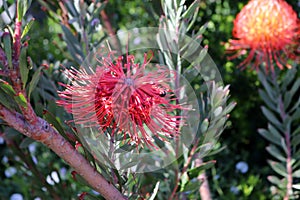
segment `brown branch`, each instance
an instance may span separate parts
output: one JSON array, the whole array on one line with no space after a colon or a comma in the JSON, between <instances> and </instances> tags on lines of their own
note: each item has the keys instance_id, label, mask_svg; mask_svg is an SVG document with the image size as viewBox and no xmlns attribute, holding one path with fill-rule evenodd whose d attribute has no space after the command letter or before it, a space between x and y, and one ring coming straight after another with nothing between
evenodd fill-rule
<instances>
[{"instance_id":1,"label":"brown branch","mask_svg":"<svg viewBox=\"0 0 300 200\"><path fill-rule=\"evenodd\" d=\"M116 36L116 32L114 30L112 26L109 18L106 12L104 11L106 10L102 10L100 13L100 15L103 21L103 26L106 31L111 38L113 43L112 45L115 47L118 52L119 55L123 54L122 53L121 45L119 40Z\"/></svg>"},{"instance_id":2,"label":"brown branch","mask_svg":"<svg viewBox=\"0 0 300 200\"><path fill-rule=\"evenodd\" d=\"M190 151L189 157L188 157L186 162L183 167L183 168L180 173L180 175L178 175L178 171L174 172L176 173L175 182L175 187L174 187L172 192L169 198L168 199L168 200L172 200L176 196L176 192L179 186L179 182L182 177L182 176L187 170L195 155L197 147L198 147L199 141L200 140L197 140L194 145L193 147Z\"/></svg>"},{"instance_id":3,"label":"brown branch","mask_svg":"<svg viewBox=\"0 0 300 200\"><path fill-rule=\"evenodd\" d=\"M211 193L210 194L209 184L205 171L197 177L198 180L202 182L201 187L200 185L199 191L201 198L201 200L212 200ZM197 167L202 165L203 163L202 159L198 158L196 159L195 160L195 166Z\"/></svg>"},{"instance_id":4,"label":"brown branch","mask_svg":"<svg viewBox=\"0 0 300 200\"><path fill-rule=\"evenodd\" d=\"M25 120L23 116L16 112L11 112L0 104L0 117L11 127L31 138L44 144L55 152L59 156L66 161L69 165L75 169L75 171L85 179L91 187L92 187L97 191L105 198L109 200L125 200L126 198L111 184L100 174L93 168L90 164L79 152L75 150L73 146L54 129L50 125L49 123L42 119L38 117L37 121L34 125L29 123Z\"/></svg>"}]
</instances>

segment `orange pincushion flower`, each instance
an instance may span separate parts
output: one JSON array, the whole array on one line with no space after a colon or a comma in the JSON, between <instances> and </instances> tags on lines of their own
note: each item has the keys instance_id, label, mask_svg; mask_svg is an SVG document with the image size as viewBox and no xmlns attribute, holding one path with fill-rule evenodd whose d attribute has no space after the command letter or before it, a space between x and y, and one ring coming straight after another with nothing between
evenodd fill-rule
<instances>
[{"instance_id":1,"label":"orange pincushion flower","mask_svg":"<svg viewBox=\"0 0 300 200\"><path fill-rule=\"evenodd\" d=\"M234 21L233 36L235 39L229 41L230 45L226 52L236 52L236 54L228 58L232 59L244 54L249 50L249 56L238 66L243 66L244 69L255 57L254 67L258 69L259 64L264 63L266 64L266 70L274 70L274 61L281 70L285 67L290 68L291 66L287 64L287 59L297 59L296 51L298 51L299 43L300 24L297 15L289 4L288 4L283 0L251 0L239 13Z\"/></svg>"},{"instance_id":2,"label":"orange pincushion flower","mask_svg":"<svg viewBox=\"0 0 300 200\"><path fill-rule=\"evenodd\" d=\"M67 70L70 80L73 80L71 85L63 85L67 88L58 95L64 100L59 100L58 104L63 105L67 111L73 114L75 123L90 126L97 126L104 131L110 128L112 137L116 133L123 134L125 140L136 144L145 143L147 146L156 148L154 141L154 136L163 141L170 137L178 136L180 126L182 123L182 116L175 114L182 109L181 105L174 103L178 100L170 88L170 84L176 73L157 65L155 70L150 71L146 67L150 61L145 53L143 65L134 62L134 55L127 55L126 63L123 65L123 57L114 58L111 52L107 57L102 57L101 61L97 59L98 64L95 70L89 69L90 73L86 70L82 68L78 70L75 69Z\"/></svg>"}]
</instances>

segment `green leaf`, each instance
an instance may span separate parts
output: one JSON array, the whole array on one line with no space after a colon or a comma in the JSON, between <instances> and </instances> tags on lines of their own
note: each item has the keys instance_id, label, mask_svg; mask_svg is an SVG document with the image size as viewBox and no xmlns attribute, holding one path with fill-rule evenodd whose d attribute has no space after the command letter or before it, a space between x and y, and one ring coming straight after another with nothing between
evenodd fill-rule
<instances>
[{"instance_id":1,"label":"green leaf","mask_svg":"<svg viewBox=\"0 0 300 200\"><path fill-rule=\"evenodd\" d=\"M193 2L189 7L182 15L183 19L188 19L192 17L193 17L194 14L195 16L195 12L197 15L197 10L199 9L199 5L200 1L198 0L197 0Z\"/></svg>"},{"instance_id":2,"label":"green leaf","mask_svg":"<svg viewBox=\"0 0 300 200\"><path fill-rule=\"evenodd\" d=\"M27 148L28 146L34 142L36 141L28 137L27 137L23 139L19 146L21 149Z\"/></svg>"},{"instance_id":3,"label":"green leaf","mask_svg":"<svg viewBox=\"0 0 300 200\"><path fill-rule=\"evenodd\" d=\"M287 175L286 169L283 163L276 162L274 161L268 160L268 162L271 167L275 172L284 177L288 176Z\"/></svg>"},{"instance_id":4,"label":"green leaf","mask_svg":"<svg viewBox=\"0 0 300 200\"><path fill-rule=\"evenodd\" d=\"M279 160L285 162L286 160L286 159L281 151L274 145L269 145L271 146L266 147L266 150L273 156Z\"/></svg>"},{"instance_id":5,"label":"green leaf","mask_svg":"<svg viewBox=\"0 0 300 200\"><path fill-rule=\"evenodd\" d=\"M29 84L28 95L28 99L30 99L31 94L34 89L35 89L40 78L41 74L42 67L39 67L34 73L32 79Z\"/></svg>"},{"instance_id":6,"label":"green leaf","mask_svg":"<svg viewBox=\"0 0 300 200\"><path fill-rule=\"evenodd\" d=\"M129 162L128 162L125 164L121 166L119 170L122 170L130 168L136 165L138 165L139 161L138 160L134 160Z\"/></svg>"},{"instance_id":7,"label":"green leaf","mask_svg":"<svg viewBox=\"0 0 300 200\"><path fill-rule=\"evenodd\" d=\"M19 95L14 96L15 101L19 104L17 105L21 105L22 107L27 108L27 101L25 97L22 93L17 94Z\"/></svg>"},{"instance_id":8,"label":"green leaf","mask_svg":"<svg viewBox=\"0 0 300 200\"><path fill-rule=\"evenodd\" d=\"M46 110L44 110L43 113L43 115L48 123L52 124L61 135L68 140L69 139L66 134L64 130L64 129L61 124L56 118L53 114Z\"/></svg>"},{"instance_id":9,"label":"green leaf","mask_svg":"<svg viewBox=\"0 0 300 200\"><path fill-rule=\"evenodd\" d=\"M298 90L300 86L300 79L297 79L293 84L292 88L289 91L285 92L284 97L284 106L286 110L289 106L291 102L293 97Z\"/></svg>"},{"instance_id":10,"label":"green leaf","mask_svg":"<svg viewBox=\"0 0 300 200\"><path fill-rule=\"evenodd\" d=\"M35 20L33 17L25 26L23 31L21 37L22 38L26 35L32 26Z\"/></svg>"},{"instance_id":11,"label":"green leaf","mask_svg":"<svg viewBox=\"0 0 300 200\"><path fill-rule=\"evenodd\" d=\"M159 188L160 182L158 181L155 186L153 190L152 194L149 199L150 200L154 200L159 190Z\"/></svg>"},{"instance_id":12,"label":"green leaf","mask_svg":"<svg viewBox=\"0 0 300 200\"><path fill-rule=\"evenodd\" d=\"M300 170L297 170L293 172L293 178L300 178Z\"/></svg>"},{"instance_id":13,"label":"green leaf","mask_svg":"<svg viewBox=\"0 0 300 200\"><path fill-rule=\"evenodd\" d=\"M183 191L185 187L185 186L189 181L189 177L187 173L188 172L184 172L181 177L181 181L180 185L181 185L180 191Z\"/></svg>"},{"instance_id":14,"label":"green leaf","mask_svg":"<svg viewBox=\"0 0 300 200\"><path fill-rule=\"evenodd\" d=\"M2 105L10 110L15 110L15 105L11 100L7 94L0 88L0 104L2 104Z\"/></svg>"},{"instance_id":15,"label":"green leaf","mask_svg":"<svg viewBox=\"0 0 300 200\"><path fill-rule=\"evenodd\" d=\"M9 138L7 139L13 140L17 138L18 136L22 135L21 133L13 128L8 128L6 129L5 130L5 134L4 132L5 137Z\"/></svg>"},{"instance_id":16,"label":"green leaf","mask_svg":"<svg viewBox=\"0 0 300 200\"><path fill-rule=\"evenodd\" d=\"M77 63L81 64L84 58L83 51L82 53L82 48L78 40L71 32L66 26L62 25L62 29L64 34L64 38L67 44L68 49L73 58Z\"/></svg>"},{"instance_id":17,"label":"green leaf","mask_svg":"<svg viewBox=\"0 0 300 200\"><path fill-rule=\"evenodd\" d=\"M27 1L29 0L18 0L17 3L17 15L18 21L22 21L22 19L25 15L25 14L31 3L31 0Z\"/></svg>"},{"instance_id":18,"label":"green leaf","mask_svg":"<svg viewBox=\"0 0 300 200\"><path fill-rule=\"evenodd\" d=\"M296 73L296 68L292 68L292 69L287 70L287 73L285 75L281 85L281 91L286 91L288 86L289 86L290 83L294 80Z\"/></svg>"},{"instance_id":19,"label":"green leaf","mask_svg":"<svg viewBox=\"0 0 300 200\"><path fill-rule=\"evenodd\" d=\"M25 89L26 83L27 83L29 70L27 64L26 54L27 48L24 48L24 46L21 50L19 64L20 62L20 70L21 78L23 85L23 89Z\"/></svg>"},{"instance_id":20,"label":"green leaf","mask_svg":"<svg viewBox=\"0 0 300 200\"><path fill-rule=\"evenodd\" d=\"M192 180L187 183L182 191L183 192L189 192L191 193L196 191L199 190L200 185L201 187L202 182L196 179L195 179L193 180Z\"/></svg>"},{"instance_id":21,"label":"green leaf","mask_svg":"<svg viewBox=\"0 0 300 200\"><path fill-rule=\"evenodd\" d=\"M271 99L267 94L265 91L260 89L259 92L259 94L262 99L268 107L270 107L273 111L277 111L276 106L277 103L273 100L275 99Z\"/></svg>"},{"instance_id":22,"label":"green leaf","mask_svg":"<svg viewBox=\"0 0 300 200\"><path fill-rule=\"evenodd\" d=\"M280 134L276 134L279 132L275 131L274 132L270 130L271 131L269 131L265 129L258 129L259 134L265 138L266 139L275 144L280 145L281 145L281 140L282 136Z\"/></svg>"},{"instance_id":23,"label":"green leaf","mask_svg":"<svg viewBox=\"0 0 300 200\"><path fill-rule=\"evenodd\" d=\"M270 99L275 100L276 98L276 94L274 88L271 87L271 86L266 79L263 73L264 72L259 72L258 75L259 78L267 93L270 98Z\"/></svg>"},{"instance_id":24,"label":"green leaf","mask_svg":"<svg viewBox=\"0 0 300 200\"><path fill-rule=\"evenodd\" d=\"M300 132L300 126L298 126L298 128L292 132L292 135L296 135L295 136L299 134Z\"/></svg>"},{"instance_id":25,"label":"green leaf","mask_svg":"<svg viewBox=\"0 0 300 200\"><path fill-rule=\"evenodd\" d=\"M125 152L129 152L135 148L137 147L135 145L125 144L119 148L114 152L117 153L123 153L125 150Z\"/></svg>"},{"instance_id":26,"label":"green leaf","mask_svg":"<svg viewBox=\"0 0 300 200\"><path fill-rule=\"evenodd\" d=\"M292 146L298 146L300 143L300 134L296 134L298 135L294 135L292 138L292 141L291 142Z\"/></svg>"},{"instance_id":27,"label":"green leaf","mask_svg":"<svg viewBox=\"0 0 300 200\"><path fill-rule=\"evenodd\" d=\"M209 125L209 121L206 117L206 120L205 118L201 124L201 128L199 129L201 129L201 133L205 133L208 129Z\"/></svg>"},{"instance_id":28,"label":"green leaf","mask_svg":"<svg viewBox=\"0 0 300 200\"><path fill-rule=\"evenodd\" d=\"M13 68L12 61L12 40L11 36L8 32L4 32L3 37L2 35L3 41L4 49L8 63L8 64L11 70Z\"/></svg>"},{"instance_id":29,"label":"green leaf","mask_svg":"<svg viewBox=\"0 0 300 200\"><path fill-rule=\"evenodd\" d=\"M203 163L199 166L191 169L187 171L190 178L191 179L195 178L199 176L201 174L206 170L210 168L215 165L216 161L214 160L206 162Z\"/></svg>"},{"instance_id":30,"label":"green leaf","mask_svg":"<svg viewBox=\"0 0 300 200\"><path fill-rule=\"evenodd\" d=\"M291 117L292 119L296 121L296 120L300 119L300 108L298 108L293 114Z\"/></svg>"},{"instance_id":31,"label":"green leaf","mask_svg":"<svg viewBox=\"0 0 300 200\"><path fill-rule=\"evenodd\" d=\"M280 186L282 185L282 182L278 177L274 176L268 176L267 178L271 183L275 185Z\"/></svg>"},{"instance_id":32,"label":"green leaf","mask_svg":"<svg viewBox=\"0 0 300 200\"><path fill-rule=\"evenodd\" d=\"M270 110L263 106L261 108L263 113L268 120L270 122L275 125L277 126L275 127L282 127L282 125L275 115Z\"/></svg>"},{"instance_id":33,"label":"green leaf","mask_svg":"<svg viewBox=\"0 0 300 200\"><path fill-rule=\"evenodd\" d=\"M16 93L13 88L8 82L1 80L0 81L0 86L6 94L7 94L12 97L13 97L17 94Z\"/></svg>"}]
</instances>

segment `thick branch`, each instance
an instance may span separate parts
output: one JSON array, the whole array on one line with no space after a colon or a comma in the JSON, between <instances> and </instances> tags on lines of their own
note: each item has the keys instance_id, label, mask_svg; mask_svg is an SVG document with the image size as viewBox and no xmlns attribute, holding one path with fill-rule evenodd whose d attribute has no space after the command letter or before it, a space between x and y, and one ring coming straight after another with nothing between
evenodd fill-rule
<instances>
[{"instance_id":1,"label":"thick branch","mask_svg":"<svg viewBox=\"0 0 300 200\"><path fill-rule=\"evenodd\" d=\"M205 171L203 173L198 176L198 180L202 182L201 187L200 185L199 191L201 198L201 200L212 200L210 191L209 184ZM202 159L199 158L195 159L195 161L196 167L201 166L203 163Z\"/></svg>"},{"instance_id":2,"label":"thick branch","mask_svg":"<svg viewBox=\"0 0 300 200\"><path fill-rule=\"evenodd\" d=\"M102 175L98 173L82 155L76 151L72 145L59 134L56 130L51 127L49 123L44 120L40 118L37 118L37 122L33 125L28 123L23 116L16 112L12 112L0 105L0 118L7 122L8 125L14 128L25 135L31 138L44 144L55 152L59 156L67 162L70 166L74 168L76 172L80 175L97 191L101 194L104 198L114 200L122 200L126 199L118 190L105 179Z\"/></svg>"},{"instance_id":3,"label":"thick branch","mask_svg":"<svg viewBox=\"0 0 300 200\"><path fill-rule=\"evenodd\" d=\"M111 38L114 46L120 55L122 54L122 50L121 47L120 42L112 26L109 18L105 11L106 10L102 10L100 13L100 15L103 21L103 25L106 31Z\"/></svg>"}]
</instances>

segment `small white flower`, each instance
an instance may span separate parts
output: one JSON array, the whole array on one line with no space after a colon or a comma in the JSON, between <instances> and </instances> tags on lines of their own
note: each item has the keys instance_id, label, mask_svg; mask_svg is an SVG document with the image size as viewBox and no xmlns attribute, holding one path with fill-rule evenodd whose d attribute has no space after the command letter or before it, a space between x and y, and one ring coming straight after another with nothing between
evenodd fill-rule
<instances>
[{"instance_id":1,"label":"small white flower","mask_svg":"<svg viewBox=\"0 0 300 200\"><path fill-rule=\"evenodd\" d=\"M57 183L59 183L60 182L58 174L56 171L52 171L54 172L51 172L51 176L53 180Z\"/></svg>"},{"instance_id":2,"label":"small white flower","mask_svg":"<svg viewBox=\"0 0 300 200\"><path fill-rule=\"evenodd\" d=\"M241 161L237 163L235 167L236 167L236 170L243 174L247 172L249 168L247 163L243 161Z\"/></svg>"},{"instance_id":3,"label":"small white flower","mask_svg":"<svg viewBox=\"0 0 300 200\"><path fill-rule=\"evenodd\" d=\"M52 173L46 177L46 180L48 184L53 185L56 183L60 183L58 182L60 181L58 175L56 171L52 171L54 172L50 172Z\"/></svg>"},{"instance_id":4,"label":"small white flower","mask_svg":"<svg viewBox=\"0 0 300 200\"><path fill-rule=\"evenodd\" d=\"M16 174L17 171L15 167L9 167L4 171L6 172L4 172L6 177L9 177L7 178L14 176L12 175Z\"/></svg>"},{"instance_id":5,"label":"small white flower","mask_svg":"<svg viewBox=\"0 0 300 200\"><path fill-rule=\"evenodd\" d=\"M36 150L36 144L35 143L31 143L28 148L29 148L30 153L34 153Z\"/></svg>"},{"instance_id":6,"label":"small white flower","mask_svg":"<svg viewBox=\"0 0 300 200\"><path fill-rule=\"evenodd\" d=\"M46 182L51 185L54 185L55 183L50 176L49 174L46 178Z\"/></svg>"},{"instance_id":7,"label":"small white flower","mask_svg":"<svg viewBox=\"0 0 300 200\"><path fill-rule=\"evenodd\" d=\"M236 195L239 193L239 188L235 186L231 186L230 189L231 192Z\"/></svg>"},{"instance_id":8,"label":"small white flower","mask_svg":"<svg viewBox=\"0 0 300 200\"><path fill-rule=\"evenodd\" d=\"M0 136L0 144L4 144L5 141L4 138ZM1 37L1 35L0 36ZM1 34L1 33L0 33Z\"/></svg>"},{"instance_id":9,"label":"small white flower","mask_svg":"<svg viewBox=\"0 0 300 200\"><path fill-rule=\"evenodd\" d=\"M37 158L34 156L32 156L32 159L35 164L39 163L38 162Z\"/></svg>"},{"instance_id":10,"label":"small white flower","mask_svg":"<svg viewBox=\"0 0 300 200\"><path fill-rule=\"evenodd\" d=\"M65 178L67 173L67 169L64 167L62 167L59 171L60 174L63 180Z\"/></svg>"},{"instance_id":11,"label":"small white flower","mask_svg":"<svg viewBox=\"0 0 300 200\"><path fill-rule=\"evenodd\" d=\"M23 200L23 196L21 194L17 193L14 193L16 194L11 195L10 200Z\"/></svg>"},{"instance_id":12,"label":"small white flower","mask_svg":"<svg viewBox=\"0 0 300 200\"><path fill-rule=\"evenodd\" d=\"M4 163L7 163L8 161L8 159L5 155L2 159L3 164Z\"/></svg>"}]
</instances>

